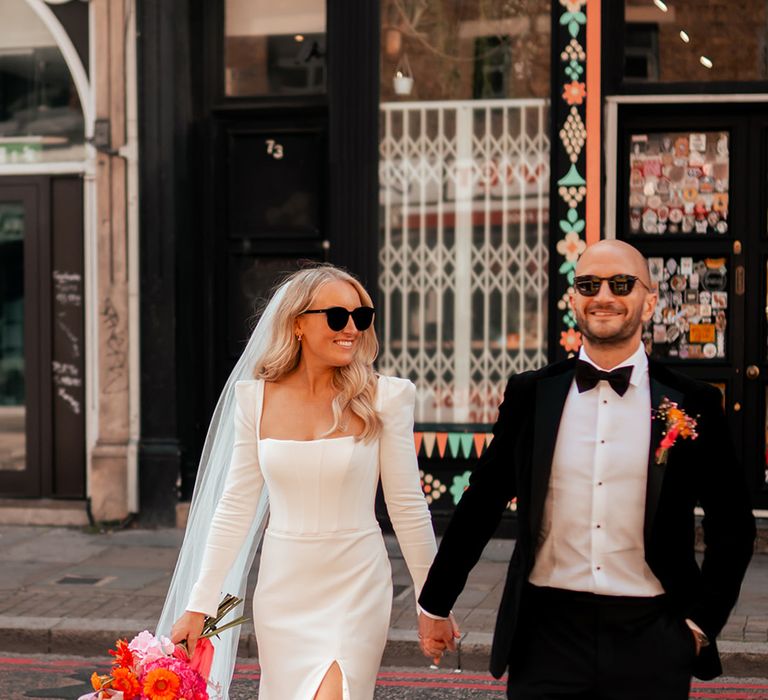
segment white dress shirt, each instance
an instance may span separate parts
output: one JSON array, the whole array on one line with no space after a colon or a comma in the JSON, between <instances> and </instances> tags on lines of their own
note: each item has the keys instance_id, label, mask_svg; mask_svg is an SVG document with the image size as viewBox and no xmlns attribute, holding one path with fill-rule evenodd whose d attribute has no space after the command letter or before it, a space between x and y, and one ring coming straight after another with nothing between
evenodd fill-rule
<instances>
[{"instance_id":1,"label":"white dress shirt","mask_svg":"<svg viewBox=\"0 0 768 700\"><path fill-rule=\"evenodd\" d=\"M647 597L663 594L663 588L646 563L644 553L644 521L651 422L651 403L647 356L641 344L634 354L618 366L634 365L627 392L621 398L604 379L590 390L580 393L574 379L565 403L556 442L534 566L528 581L535 585L608 595ZM582 347L579 359L595 364Z\"/></svg>"}]
</instances>

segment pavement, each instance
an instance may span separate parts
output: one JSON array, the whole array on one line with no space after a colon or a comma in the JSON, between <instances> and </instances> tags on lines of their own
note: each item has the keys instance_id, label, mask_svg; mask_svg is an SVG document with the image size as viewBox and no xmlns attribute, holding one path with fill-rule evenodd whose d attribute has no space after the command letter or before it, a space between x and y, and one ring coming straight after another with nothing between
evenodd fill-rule
<instances>
[{"instance_id":1,"label":"pavement","mask_svg":"<svg viewBox=\"0 0 768 700\"><path fill-rule=\"evenodd\" d=\"M0 526L0 652L103 656L118 637L130 637L145 629L153 630L160 613L183 534L178 529L132 529L110 532L95 532L82 529L56 527ZM487 670L493 626L514 541L495 539L488 544L454 610L463 633L461 660L455 653L446 656L443 667ZM768 676L768 553L758 553L751 562L738 603L719 639L727 676ZM394 587L393 612L383 664L420 667L428 663L417 648L415 603L411 582L394 536L384 536L392 564ZM256 657L257 649L252 626L247 622L241 629L239 656ZM249 600L255 583L256 569L249 578Z\"/></svg>"}]
</instances>

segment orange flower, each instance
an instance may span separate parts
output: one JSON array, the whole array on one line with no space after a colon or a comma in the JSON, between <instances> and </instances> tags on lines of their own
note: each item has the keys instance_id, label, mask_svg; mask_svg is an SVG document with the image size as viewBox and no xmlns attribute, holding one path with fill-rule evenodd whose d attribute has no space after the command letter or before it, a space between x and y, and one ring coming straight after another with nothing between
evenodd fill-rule
<instances>
[{"instance_id":1,"label":"orange flower","mask_svg":"<svg viewBox=\"0 0 768 700\"><path fill-rule=\"evenodd\" d=\"M108 675L100 675L95 671L90 678L93 689L96 691L104 690L110 688L112 684L112 678Z\"/></svg>"},{"instance_id":2,"label":"orange flower","mask_svg":"<svg viewBox=\"0 0 768 700\"><path fill-rule=\"evenodd\" d=\"M564 89L562 97L566 101L568 105L581 105L586 95L586 90L585 83L576 81L573 81L564 85Z\"/></svg>"},{"instance_id":3,"label":"orange flower","mask_svg":"<svg viewBox=\"0 0 768 700\"><path fill-rule=\"evenodd\" d=\"M144 680L143 689L143 693L147 696L148 700L175 700L178 691L180 686L180 678L173 672L163 668L156 668L148 673Z\"/></svg>"},{"instance_id":4,"label":"orange flower","mask_svg":"<svg viewBox=\"0 0 768 700\"><path fill-rule=\"evenodd\" d=\"M113 665L125 668L132 668L134 665L134 659L132 651L128 647L128 642L122 638L116 641L116 650L109 650L109 654L114 657Z\"/></svg>"},{"instance_id":5,"label":"orange flower","mask_svg":"<svg viewBox=\"0 0 768 700\"><path fill-rule=\"evenodd\" d=\"M136 677L129 669L123 668L115 668L112 674L113 680L112 688L123 692L124 700L132 700L138 697L141 689L138 681Z\"/></svg>"},{"instance_id":6,"label":"orange flower","mask_svg":"<svg viewBox=\"0 0 768 700\"><path fill-rule=\"evenodd\" d=\"M561 331L560 345L564 348L566 352L573 352L578 351L582 343L581 334L573 328L571 328L566 331Z\"/></svg>"}]
</instances>

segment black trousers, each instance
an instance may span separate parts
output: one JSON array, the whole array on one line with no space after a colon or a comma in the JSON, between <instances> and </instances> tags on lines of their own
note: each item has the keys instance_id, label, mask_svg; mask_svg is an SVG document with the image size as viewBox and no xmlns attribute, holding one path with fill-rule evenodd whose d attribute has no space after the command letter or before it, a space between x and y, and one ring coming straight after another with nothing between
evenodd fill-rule
<instances>
[{"instance_id":1,"label":"black trousers","mask_svg":"<svg viewBox=\"0 0 768 700\"><path fill-rule=\"evenodd\" d=\"M635 598L608 596L529 586L524 599L514 653L510 660L507 697L511 700L552 700L570 698L586 700L688 700L692 667L695 656L695 639L684 621L672 613L664 596L652 598Z\"/></svg>"}]
</instances>

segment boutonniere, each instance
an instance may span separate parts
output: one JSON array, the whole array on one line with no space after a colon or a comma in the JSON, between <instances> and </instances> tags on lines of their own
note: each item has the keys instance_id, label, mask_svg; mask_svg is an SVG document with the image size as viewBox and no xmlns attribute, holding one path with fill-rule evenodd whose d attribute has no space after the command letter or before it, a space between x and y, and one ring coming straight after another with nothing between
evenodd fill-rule
<instances>
[{"instance_id":1,"label":"boutonniere","mask_svg":"<svg viewBox=\"0 0 768 700\"><path fill-rule=\"evenodd\" d=\"M697 419L688 416L684 410L678 407L677 403L669 400L665 395L654 414L654 418L665 422L663 437L655 453L655 464L660 465L666 464L669 450L674 446L679 438L695 440L698 436L697 429Z\"/></svg>"}]
</instances>

